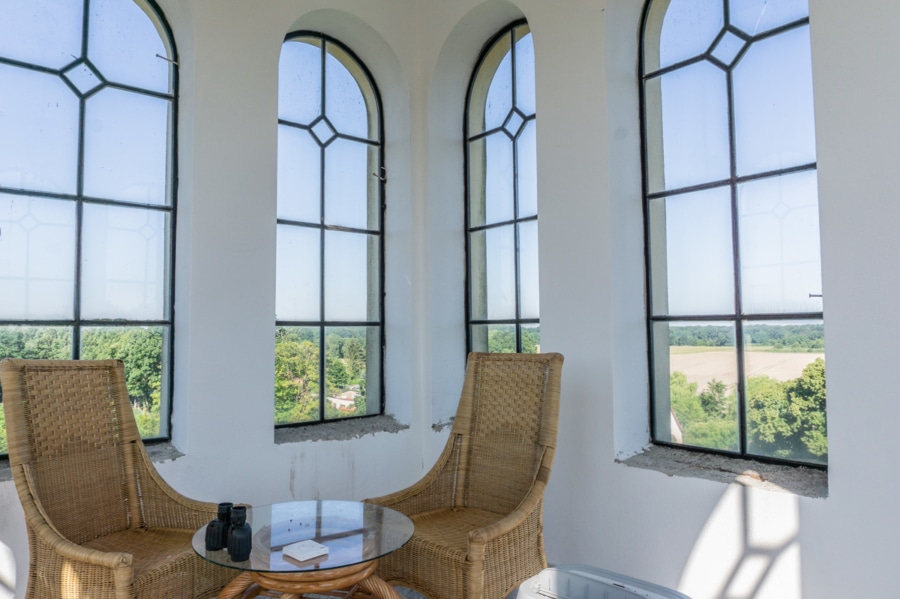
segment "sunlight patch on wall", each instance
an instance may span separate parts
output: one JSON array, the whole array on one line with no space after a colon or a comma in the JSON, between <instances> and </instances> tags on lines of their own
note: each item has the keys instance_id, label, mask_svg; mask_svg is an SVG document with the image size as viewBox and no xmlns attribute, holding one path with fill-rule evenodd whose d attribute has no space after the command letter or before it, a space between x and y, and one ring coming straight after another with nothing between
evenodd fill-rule
<instances>
[{"instance_id":1,"label":"sunlight patch on wall","mask_svg":"<svg viewBox=\"0 0 900 599\"><path fill-rule=\"evenodd\" d=\"M798 540L799 530L798 499L792 495L757 490L733 484L724 494L697 539L678 587L695 599L798 599L802 598L800 548Z\"/></svg>"},{"instance_id":2,"label":"sunlight patch on wall","mask_svg":"<svg viewBox=\"0 0 900 599\"><path fill-rule=\"evenodd\" d=\"M0 542L0 599L13 599L15 593L16 579L15 581L16 564L14 555L12 549L4 543Z\"/></svg>"}]
</instances>

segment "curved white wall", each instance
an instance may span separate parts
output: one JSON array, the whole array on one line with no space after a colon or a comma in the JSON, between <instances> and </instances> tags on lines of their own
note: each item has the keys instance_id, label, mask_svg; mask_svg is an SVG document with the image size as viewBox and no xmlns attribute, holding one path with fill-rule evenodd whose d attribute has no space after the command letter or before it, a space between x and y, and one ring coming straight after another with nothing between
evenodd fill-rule
<instances>
[{"instance_id":1,"label":"curved white wall","mask_svg":"<svg viewBox=\"0 0 900 599\"><path fill-rule=\"evenodd\" d=\"M468 77L483 45L493 33L515 18L527 17L535 38L538 130L542 348L566 354L559 447L546 503L547 555L552 562L585 562L680 589L696 599L894 596L898 525L895 417L900 418L893 350L900 333L893 306L900 290L899 171L893 163L900 122L895 116L900 83L889 73L900 48L900 6L873 0L811 4L829 385L830 496L810 499L627 468L614 460L638 450L647 440L636 52L641 4L638 0L427 1L421 0L160 0L174 30L182 65L175 442L188 455L159 468L177 489L201 499L235 498L260 503L312 497L364 498L404 486L429 467L447 434L430 426L451 416L461 383L464 347L462 200L462 114ZM372 71L384 99L388 171L387 410L411 428L343 442L273 443L271 402L274 310L274 233L277 61L283 35L295 27L319 29L349 45ZM0 483L0 597L20 597L27 567L24 524L11 482Z\"/></svg>"}]
</instances>

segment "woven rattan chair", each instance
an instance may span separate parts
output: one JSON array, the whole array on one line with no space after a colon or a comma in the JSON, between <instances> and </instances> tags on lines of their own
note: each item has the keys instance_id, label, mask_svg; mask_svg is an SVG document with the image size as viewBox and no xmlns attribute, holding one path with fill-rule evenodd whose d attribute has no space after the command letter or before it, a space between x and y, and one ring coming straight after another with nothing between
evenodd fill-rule
<instances>
[{"instance_id":1,"label":"woven rattan chair","mask_svg":"<svg viewBox=\"0 0 900 599\"><path fill-rule=\"evenodd\" d=\"M126 390L123 363L116 360L94 361L56 361L4 359L0 364L0 371L12 473L26 519L30 556L27 599L210 598L235 575L234 571L204 561L193 552L190 541L194 532L215 516L216 504L200 502L183 497L162 480L149 460L139 434Z\"/></svg>"},{"instance_id":2,"label":"woven rattan chair","mask_svg":"<svg viewBox=\"0 0 900 599\"><path fill-rule=\"evenodd\" d=\"M547 566L543 538L543 498L555 451L558 421L560 381L563 356L559 354L499 354L471 353L459 405L448 442L434 467L423 479L403 491L368 500L406 513L416 524L412 539L401 549L381 559L378 574L390 583L415 589L433 599L499 599L508 595L515 587Z\"/></svg>"}]
</instances>

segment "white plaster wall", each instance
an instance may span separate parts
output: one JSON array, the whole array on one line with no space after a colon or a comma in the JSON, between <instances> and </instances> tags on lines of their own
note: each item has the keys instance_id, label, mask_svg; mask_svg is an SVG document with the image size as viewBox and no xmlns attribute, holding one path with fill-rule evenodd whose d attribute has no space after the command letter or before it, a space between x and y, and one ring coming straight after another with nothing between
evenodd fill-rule
<instances>
[{"instance_id":1,"label":"white plaster wall","mask_svg":"<svg viewBox=\"0 0 900 599\"><path fill-rule=\"evenodd\" d=\"M900 83L891 73L900 49L900 5L872 0L811 2L829 387L830 496L816 500L627 468L614 461L637 450L647 439L636 59L640 0L492 1L352 0L161 0L180 50L182 82L175 442L188 455L159 468L177 489L201 499L237 498L258 504L311 497L364 498L400 487L428 468L447 435L430 427L452 413L462 375L463 302L461 111L469 72L490 34L517 17L526 16L535 35L538 120L542 348L566 354L559 448L547 498L545 523L549 561L589 563L682 590L696 599L895 597L893 567L898 561L897 465L898 371L892 360L899 327L893 309L900 291L899 170L894 163ZM388 143L387 408L411 429L348 441L273 445L271 396L273 358L275 135L277 60L281 37L294 26L316 27L345 41L371 67L384 99ZM22 519L11 483L0 483L0 598L24 596L27 550Z\"/></svg>"}]
</instances>

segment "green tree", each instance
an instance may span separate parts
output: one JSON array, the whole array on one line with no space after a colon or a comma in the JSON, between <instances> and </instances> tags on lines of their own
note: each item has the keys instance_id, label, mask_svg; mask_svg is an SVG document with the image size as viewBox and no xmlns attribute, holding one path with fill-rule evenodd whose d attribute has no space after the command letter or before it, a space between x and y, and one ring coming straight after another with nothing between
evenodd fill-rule
<instances>
[{"instance_id":1,"label":"green tree","mask_svg":"<svg viewBox=\"0 0 900 599\"><path fill-rule=\"evenodd\" d=\"M718 380L714 378L709 381L706 389L700 393L699 397L701 405L706 413L711 417L716 418L725 418L734 412L735 401L727 396L727 387L724 382Z\"/></svg>"},{"instance_id":2,"label":"green tree","mask_svg":"<svg viewBox=\"0 0 900 599\"><path fill-rule=\"evenodd\" d=\"M275 423L300 422L318 418L319 364L319 345L303 339L292 331L282 329L277 332L275 352Z\"/></svg>"},{"instance_id":3,"label":"green tree","mask_svg":"<svg viewBox=\"0 0 900 599\"><path fill-rule=\"evenodd\" d=\"M522 353L537 353L540 342L540 332L531 328L522 328Z\"/></svg>"},{"instance_id":4,"label":"green tree","mask_svg":"<svg viewBox=\"0 0 900 599\"><path fill-rule=\"evenodd\" d=\"M789 402L785 383L767 376L759 376L748 379L746 388L747 392L747 413L748 431L751 443L759 444L769 450L764 453L774 452L778 445L791 436L792 428L790 423Z\"/></svg>"},{"instance_id":5,"label":"green tree","mask_svg":"<svg viewBox=\"0 0 900 599\"><path fill-rule=\"evenodd\" d=\"M490 329L488 336L488 351L492 353L515 353L516 349L515 333L511 327L505 327L501 329L495 328Z\"/></svg>"},{"instance_id":6,"label":"green tree","mask_svg":"<svg viewBox=\"0 0 900 599\"><path fill-rule=\"evenodd\" d=\"M795 421L795 429L802 443L811 454L818 457L827 456L826 392L825 363L822 358L817 358L803 369L800 378L795 381L788 392L790 399L790 412Z\"/></svg>"},{"instance_id":7,"label":"green tree","mask_svg":"<svg viewBox=\"0 0 900 599\"><path fill-rule=\"evenodd\" d=\"M345 388L349 383L349 377L345 366L342 360L338 359L326 359L326 375L327 387L330 393L335 393L337 390Z\"/></svg>"},{"instance_id":8,"label":"green tree","mask_svg":"<svg viewBox=\"0 0 900 599\"><path fill-rule=\"evenodd\" d=\"M344 341L343 346L343 356L345 360L349 378L356 381L364 371L366 364L366 353L364 343L359 339L355 338L351 338Z\"/></svg>"},{"instance_id":9,"label":"green tree","mask_svg":"<svg viewBox=\"0 0 900 599\"><path fill-rule=\"evenodd\" d=\"M682 428L683 442L689 445L726 450L735 450L738 446L738 433L736 417L736 404L734 394L726 395L727 386L720 381L713 380L703 392L697 394L697 384L688 382L683 372L673 372L670 376L670 394L671 408Z\"/></svg>"},{"instance_id":10,"label":"green tree","mask_svg":"<svg viewBox=\"0 0 900 599\"><path fill-rule=\"evenodd\" d=\"M81 341L81 359L118 359L124 362L127 389L132 402L137 408L150 411L153 405L153 394L161 388L162 365L163 329L159 327L102 327L83 330Z\"/></svg>"}]
</instances>

